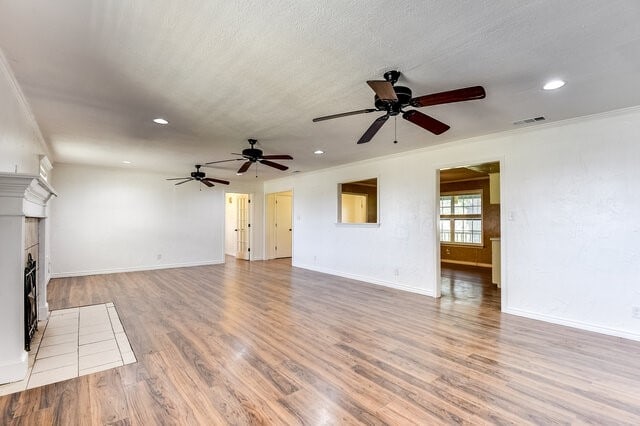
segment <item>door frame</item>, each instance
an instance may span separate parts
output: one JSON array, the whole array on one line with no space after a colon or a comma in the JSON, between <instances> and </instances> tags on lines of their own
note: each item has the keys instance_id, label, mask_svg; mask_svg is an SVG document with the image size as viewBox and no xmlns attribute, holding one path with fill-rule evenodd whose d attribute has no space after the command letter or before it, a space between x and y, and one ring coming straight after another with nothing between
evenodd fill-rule
<instances>
[{"instance_id":1,"label":"door frame","mask_svg":"<svg viewBox=\"0 0 640 426\"><path fill-rule=\"evenodd\" d=\"M268 211L270 207L270 198L275 199L276 194L286 193L290 193L291 197L291 224L292 228L291 235L291 246L292 254L291 258L293 263L295 251L294 243L295 221L295 215L294 190L291 188L265 194L264 203L264 260L271 260L276 258L275 253L271 248L273 245L271 223L269 223L269 219L270 215Z\"/></svg>"},{"instance_id":2,"label":"door frame","mask_svg":"<svg viewBox=\"0 0 640 426\"><path fill-rule=\"evenodd\" d=\"M254 205L253 207L254 194L249 192L241 192L229 190L224 192L223 216L224 214L224 230L225 234L223 240L223 252L226 257L226 233L227 227L226 210L226 206L227 200L229 195L247 195L248 199L248 224L250 225L248 228L248 236L249 252L248 259L242 259L249 261L253 260L253 253L251 250L254 244L253 227L254 229Z\"/></svg>"},{"instance_id":3,"label":"door frame","mask_svg":"<svg viewBox=\"0 0 640 426\"><path fill-rule=\"evenodd\" d=\"M500 166L500 226L501 246L500 261L501 285L500 289L501 295L501 312L506 307L508 286L507 273L507 252L506 247L507 243L505 236L507 235L505 222L508 200L505 196L504 185L506 181L505 176L505 156L493 157L467 160L463 160L451 163L444 163L436 166L434 171L435 175L434 224L435 247L434 254L434 280L435 284L434 291L434 298L441 298L442 279L441 274L441 250L439 226L440 220L440 170L448 168L457 168L472 165L493 162L498 162Z\"/></svg>"}]
</instances>

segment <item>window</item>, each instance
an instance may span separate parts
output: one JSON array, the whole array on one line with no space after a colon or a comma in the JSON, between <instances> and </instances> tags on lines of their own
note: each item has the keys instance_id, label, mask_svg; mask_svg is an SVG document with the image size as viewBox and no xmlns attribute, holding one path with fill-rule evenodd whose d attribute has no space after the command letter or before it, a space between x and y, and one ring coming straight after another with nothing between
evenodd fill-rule
<instances>
[{"instance_id":1,"label":"window","mask_svg":"<svg viewBox=\"0 0 640 426\"><path fill-rule=\"evenodd\" d=\"M474 192L456 193L450 193L442 194L440 198L440 239L441 243L463 244L476 245L482 245L482 191L472 191Z\"/></svg>"}]
</instances>

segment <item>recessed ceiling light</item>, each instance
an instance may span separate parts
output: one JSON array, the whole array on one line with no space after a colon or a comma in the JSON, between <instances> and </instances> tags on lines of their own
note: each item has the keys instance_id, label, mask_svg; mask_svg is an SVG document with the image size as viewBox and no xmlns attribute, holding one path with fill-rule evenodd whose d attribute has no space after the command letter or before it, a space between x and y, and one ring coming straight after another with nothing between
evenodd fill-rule
<instances>
[{"instance_id":1,"label":"recessed ceiling light","mask_svg":"<svg viewBox=\"0 0 640 426\"><path fill-rule=\"evenodd\" d=\"M552 80L547 82L543 87L544 90L554 90L559 88L565 85L565 81L557 79L558 80Z\"/></svg>"},{"instance_id":2,"label":"recessed ceiling light","mask_svg":"<svg viewBox=\"0 0 640 426\"><path fill-rule=\"evenodd\" d=\"M123 160L122 163L125 164L131 164L131 161L125 160Z\"/></svg>"},{"instance_id":3,"label":"recessed ceiling light","mask_svg":"<svg viewBox=\"0 0 640 426\"><path fill-rule=\"evenodd\" d=\"M319 155L324 154L324 151L322 150L317 150L313 152L315 153L313 154Z\"/></svg>"},{"instance_id":4,"label":"recessed ceiling light","mask_svg":"<svg viewBox=\"0 0 640 426\"><path fill-rule=\"evenodd\" d=\"M156 118L152 120L154 121L152 122L159 124L164 125L168 124L168 121L166 119L160 118Z\"/></svg>"}]
</instances>

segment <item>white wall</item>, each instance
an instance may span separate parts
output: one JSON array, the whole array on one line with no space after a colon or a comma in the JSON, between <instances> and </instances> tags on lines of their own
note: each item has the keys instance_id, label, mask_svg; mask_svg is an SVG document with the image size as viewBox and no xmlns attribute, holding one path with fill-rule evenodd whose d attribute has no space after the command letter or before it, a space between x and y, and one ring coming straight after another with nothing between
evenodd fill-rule
<instances>
[{"instance_id":1,"label":"white wall","mask_svg":"<svg viewBox=\"0 0 640 426\"><path fill-rule=\"evenodd\" d=\"M294 188L294 265L430 295L436 295L436 278L439 272L439 248L437 242L437 170L444 167L501 160L502 218L503 311L515 314L640 340L640 320L631 317L632 306L640 306L640 227L638 223L640 168L640 109L632 109L474 139L371 161L265 182L265 194ZM337 183L378 176L380 191L380 226L337 225Z\"/></svg>"},{"instance_id":2,"label":"white wall","mask_svg":"<svg viewBox=\"0 0 640 426\"><path fill-rule=\"evenodd\" d=\"M201 189L198 184L192 183L176 186L165 180L166 176L161 174L122 169L112 169L62 164L57 164L53 182L60 196L52 202L52 265L53 277L219 263L224 262L224 190L219 187Z\"/></svg>"}]
</instances>

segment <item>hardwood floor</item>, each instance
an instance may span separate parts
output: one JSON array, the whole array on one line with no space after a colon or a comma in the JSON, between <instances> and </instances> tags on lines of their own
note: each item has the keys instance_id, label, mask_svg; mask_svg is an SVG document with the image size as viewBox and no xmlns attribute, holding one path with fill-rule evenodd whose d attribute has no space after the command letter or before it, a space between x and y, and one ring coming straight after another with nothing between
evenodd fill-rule
<instances>
[{"instance_id":1,"label":"hardwood floor","mask_svg":"<svg viewBox=\"0 0 640 426\"><path fill-rule=\"evenodd\" d=\"M493 309L500 312L501 300L501 293L499 288L491 282L492 277L490 268L463 265L447 263L441 263L441 295L442 297L440 305L442 309L447 302L455 304L465 304L469 306L482 306L486 309Z\"/></svg>"},{"instance_id":2,"label":"hardwood floor","mask_svg":"<svg viewBox=\"0 0 640 426\"><path fill-rule=\"evenodd\" d=\"M0 398L0 423L5 424L369 424L640 424L640 343L502 314L488 303L451 298L436 299L290 267L287 259L265 262L231 261L224 265L52 280L48 290L52 309L113 301L133 347L138 363Z\"/></svg>"}]
</instances>

